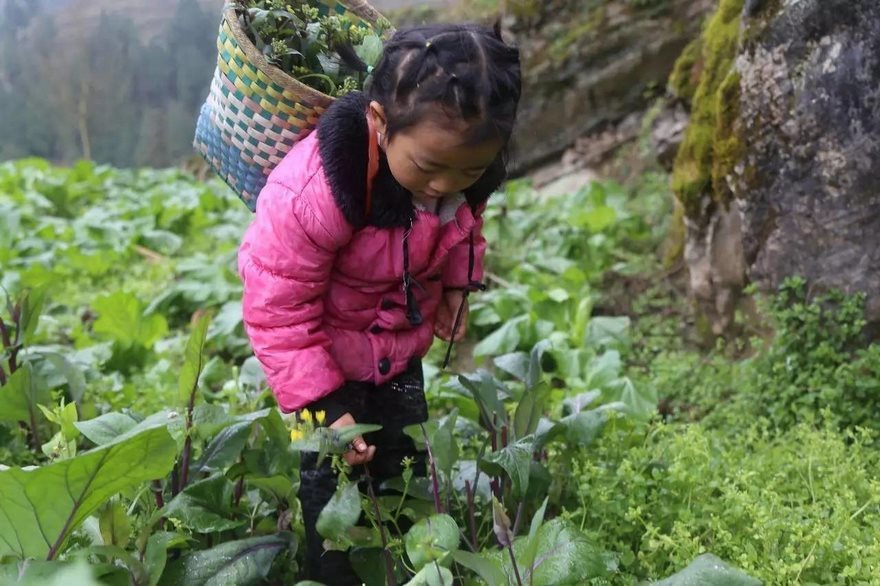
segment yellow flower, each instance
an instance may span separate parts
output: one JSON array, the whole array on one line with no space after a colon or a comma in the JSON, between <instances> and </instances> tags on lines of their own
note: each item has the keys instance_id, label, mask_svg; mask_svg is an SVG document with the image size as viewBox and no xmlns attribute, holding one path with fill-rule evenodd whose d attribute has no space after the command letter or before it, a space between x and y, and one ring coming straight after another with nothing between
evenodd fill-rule
<instances>
[{"instance_id":1,"label":"yellow flower","mask_svg":"<svg viewBox=\"0 0 880 586\"><path fill-rule=\"evenodd\" d=\"M323 424L326 418L326 414L325 411L318 411L315 416L317 421L319 425Z\"/></svg>"},{"instance_id":2,"label":"yellow flower","mask_svg":"<svg viewBox=\"0 0 880 586\"><path fill-rule=\"evenodd\" d=\"M311 412L307 409L306 409L302 411L301 416L302 421L303 421L307 423L311 423L312 421L312 416Z\"/></svg>"},{"instance_id":3,"label":"yellow flower","mask_svg":"<svg viewBox=\"0 0 880 586\"><path fill-rule=\"evenodd\" d=\"M304 432L298 429L292 429L290 433L290 438L292 442L294 442L303 439L305 436Z\"/></svg>"}]
</instances>

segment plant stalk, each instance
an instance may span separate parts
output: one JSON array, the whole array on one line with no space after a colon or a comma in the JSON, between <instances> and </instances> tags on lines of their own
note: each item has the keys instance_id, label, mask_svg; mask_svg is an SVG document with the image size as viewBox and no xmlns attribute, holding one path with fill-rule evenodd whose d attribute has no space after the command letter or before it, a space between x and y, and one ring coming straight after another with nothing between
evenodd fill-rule
<instances>
[{"instance_id":1,"label":"plant stalk","mask_svg":"<svg viewBox=\"0 0 880 586\"><path fill-rule=\"evenodd\" d=\"M440 495L439 481L437 469L430 442L424 424L420 424L425 441L429 459L432 481L432 490L434 498L435 509L438 515L444 513Z\"/></svg>"},{"instance_id":2,"label":"plant stalk","mask_svg":"<svg viewBox=\"0 0 880 586\"><path fill-rule=\"evenodd\" d=\"M192 442L191 437L187 435L181 460L180 468L181 468L179 476L179 484L177 490L178 493L183 491L186 487L188 483L188 472L190 465L190 460L192 448ZM187 429L186 433L189 434L190 425L188 420L187 422Z\"/></svg>"},{"instance_id":3,"label":"plant stalk","mask_svg":"<svg viewBox=\"0 0 880 586\"><path fill-rule=\"evenodd\" d=\"M190 461L192 449L192 436L193 414L198 386L198 380L202 370L201 358L200 357L196 379L191 390L186 412L186 425L185 430L186 438L182 457L180 481L178 492L183 491L188 485Z\"/></svg>"},{"instance_id":4,"label":"plant stalk","mask_svg":"<svg viewBox=\"0 0 880 586\"><path fill-rule=\"evenodd\" d=\"M515 557L512 543L508 545L508 549L514 571L517 581L518 586L523 586L523 584L519 569Z\"/></svg>"},{"instance_id":5,"label":"plant stalk","mask_svg":"<svg viewBox=\"0 0 880 586\"><path fill-rule=\"evenodd\" d=\"M518 507L513 529L514 536L518 535L524 516L525 504L524 500L520 502Z\"/></svg>"},{"instance_id":6,"label":"plant stalk","mask_svg":"<svg viewBox=\"0 0 880 586\"><path fill-rule=\"evenodd\" d=\"M467 495L467 506L469 530L471 535L471 543L472 551L478 552L477 533L475 514L475 493L476 487L471 487L469 480L465 480L465 484Z\"/></svg>"},{"instance_id":7,"label":"plant stalk","mask_svg":"<svg viewBox=\"0 0 880 586\"><path fill-rule=\"evenodd\" d=\"M243 474L238 480L235 487L234 492L234 505L237 509L240 505L240 503L243 496L244 488L244 484L245 478Z\"/></svg>"},{"instance_id":8,"label":"plant stalk","mask_svg":"<svg viewBox=\"0 0 880 586\"><path fill-rule=\"evenodd\" d=\"M37 416L35 406L31 403L29 403L28 408L30 421L30 425L32 448L35 452L39 452L42 444L38 428Z\"/></svg>"},{"instance_id":9,"label":"plant stalk","mask_svg":"<svg viewBox=\"0 0 880 586\"><path fill-rule=\"evenodd\" d=\"M8 329L5 323L1 317L0 320L0 339L5 348L10 348L12 345L11 340Z\"/></svg>"},{"instance_id":10,"label":"plant stalk","mask_svg":"<svg viewBox=\"0 0 880 586\"><path fill-rule=\"evenodd\" d=\"M157 507L160 509L164 508L165 502L164 504L163 489L160 480L154 480L152 483L155 500Z\"/></svg>"},{"instance_id":11,"label":"plant stalk","mask_svg":"<svg viewBox=\"0 0 880 586\"><path fill-rule=\"evenodd\" d=\"M388 540L384 523L382 519L381 512L377 498L373 489L372 480L368 466L364 463L364 468L367 479L367 483L368 495L373 506L377 521L383 546L383 558L385 565L387 584L390 586L397 586L396 579L394 573L394 566L388 546Z\"/></svg>"},{"instance_id":12,"label":"plant stalk","mask_svg":"<svg viewBox=\"0 0 880 586\"><path fill-rule=\"evenodd\" d=\"M14 374L18 369L18 363L17 358L20 347L17 343L11 348L10 355L8 362L10 374Z\"/></svg>"}]
</instances>

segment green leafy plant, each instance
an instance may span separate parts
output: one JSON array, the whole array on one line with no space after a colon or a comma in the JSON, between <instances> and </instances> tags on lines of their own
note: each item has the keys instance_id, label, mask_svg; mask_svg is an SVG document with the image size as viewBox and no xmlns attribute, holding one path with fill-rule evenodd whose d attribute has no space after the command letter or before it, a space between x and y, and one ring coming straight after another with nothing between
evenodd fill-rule
<instances>
[{"instance_id":1,"label":"green leafy plant","mask_svg":"<svg viewBox=\"0 0 880 586\"><path fill-rule=\"evenodd\" d=\"M317 8L302 2L288 2L284 0L249 0L236 5L243 27L256 47L272 64L306 84L332 96L341 96L352 91L361 89L371 70L379 60L383 46L381 35L391 24L384 20L375 25L358 20L356 24L350 17L335 14L322 16Z\"/></svg>"},{"instance_id":2,"label":"green leafy plant","mask_svg":"<svg viewBox=\"0 0 880 586\"><path fill-rule=\"evenodd\" d=\"M637 431L625 421L614 421L593 447L572 460L574 472L565 493L579 508L572 518L593 539L620 553L620 562L627 575L643 579L672 574L708 550L768 584L807 584L870 583L880 558L876 531L880 523L880 505L876 492L880 483L872 434L856 430L840 436L832 425L818 430L802 425L780 435L760 423L739 427L732 434L698 425L661 425Z\"/></svg>"}]
</instances>

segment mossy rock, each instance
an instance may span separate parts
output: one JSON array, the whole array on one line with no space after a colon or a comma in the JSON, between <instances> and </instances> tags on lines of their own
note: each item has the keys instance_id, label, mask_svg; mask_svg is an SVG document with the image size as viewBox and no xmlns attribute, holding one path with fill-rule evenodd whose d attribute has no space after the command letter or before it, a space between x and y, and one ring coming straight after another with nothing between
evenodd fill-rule
<instances>
[{"instance_id":1,"label":"mossy rock","mask_svg":"<svg viewBox=\"0 0 880 586\"><path fill-rule=\"evenodd\" d=\"M701 202L706 196L725 201L730 198L727 188L715 193L713 187L724 185L726 175L730 172L743 150L734 127L738 112L738 81L733 67L739 46L741 21L744 0L722 0L716 12L709 21L700 39L687 48L677 64L671 80L672 89L685 99L690 98L692 114L691 122L679 151L673 172L672 187L690 217L698 215L702 207ZM700 64L697 86L693 88L694 69Z\"/></svg>"},{"instance_id":2,"label":"mossy rock","mask_svg":"<svg viewBox=\"0 0 880 586\"><path fill-rule=\"evenodd\" d=\"M668 87L675 97L690 103L696 92L702 66L702 53L703 47L702 38L697 38L688 45L676 62L668 83Z\"/></svg>"},{"instance_id":3,"label":"mossy rock","mask_svg":"<svg viewBox=\"0 0 880 586\"><path fill-rule=\"evenodd\" d=\"M874 0L722 0L703 33L699 51L694 44L681 58L668 85L679 98L690 101L692 119L673 168L673 188L685 211L686 253L692 293L713 325L713 332L726 328L744 284L752 283L762 292L774 291L788 276L803 276L816 294L830 288L867 293L867 317L871 323L880 323L880 153L880 1Z\"/></svg>"}]
</instances>

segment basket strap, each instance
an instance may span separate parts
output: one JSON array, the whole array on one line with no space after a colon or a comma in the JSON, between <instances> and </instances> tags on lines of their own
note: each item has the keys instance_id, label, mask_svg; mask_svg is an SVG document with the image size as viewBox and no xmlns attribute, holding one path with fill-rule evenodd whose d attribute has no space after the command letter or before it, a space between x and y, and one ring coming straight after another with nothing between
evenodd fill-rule
<instances>
[{"instance_id":1,"label":"basket strap","mask_svg":"<svg viewBox=\"0 0 880 586\"><path fill-rule=\"evenodd\" d=\"M366 183L366 194L365 209L368 221L371 214L373 184L379 170L379 155L378 136L371 117L368 112L366 115L368 127L369 142L368 161Z\"/></svg>"}]
</instances>

